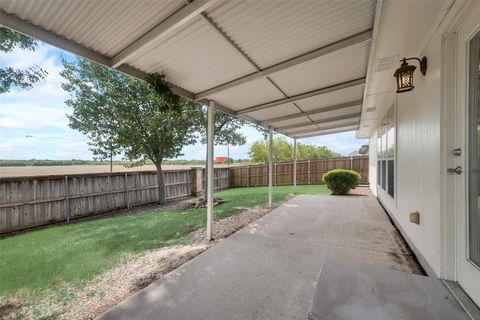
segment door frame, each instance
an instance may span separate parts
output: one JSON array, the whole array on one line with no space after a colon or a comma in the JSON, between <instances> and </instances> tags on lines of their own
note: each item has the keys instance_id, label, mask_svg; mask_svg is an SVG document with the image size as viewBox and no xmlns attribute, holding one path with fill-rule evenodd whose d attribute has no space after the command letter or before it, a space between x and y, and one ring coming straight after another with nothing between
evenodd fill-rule
<instances>
[{"instance_id":1,"label":"door frame","mask_svg":"<svg viewBox=\"0 0 480 320\"><path fill-rule=\"evenodd\" d=\"M457 160L452 154L452 150L456 148L457 96L457 63L458 57L457 52L458 32L467 20L480 5L480 1L455 1L451 8L449 13L443 22L441 28L445 30L442 37L441 52L441 125L440 135L441 143L440 168L441 190L443 196L441 200L441 245L440 260L441 264L440 273L440 278L453 281L457 281L457 226L458 225L455 207L456 200L455 193L456 186L454 176L446 171L447 168L451 168L457 166ZM466 150L463 150L464 157Z\"/></svg>"},{"instance_id":2,"label":"door frame","mask_svg":"<svg viewBox=\"0 0 480 320\"><path fill-rule=\"evenodd\" d=\"M468 251L466 238L460 241L459 233L468 234L468 196L465 191L468 190L468 141L468 109L465 101L459 103L458 97L463 94L463 100L467 99L468 74L464 74L467 68L458 65L467 65L469 56L468 47L464 47L460 51L461 45L458 33L466 23L470 23L480 11L480 0L467 3L450 25L442 40L442 78L441 82L442 90L442 111L441 115L442 131L441 137L442 145L441 166L442 170L441 174L443 194L442 204L441 249L441 278L455 281L459 280L459 271L472 268L480 270L477 266L465 266L470 263L464 256ZM464 171L461 178L451 173L447 173L446 169L455 167L461 165ZM468 42L480 31L480 26L473 27L466 38ZM452 151L458 147L462 147L462 157L453 156ZM464 82L465 92L457 92L457 85L459 81ZM465 124L462 132L458 131L459 124ZM457 190L463 190L464 195L459 194ZM477 304L480 298L476 296ZM459 230L461 226L465 230Z\"/></svg>"}]
</instances>

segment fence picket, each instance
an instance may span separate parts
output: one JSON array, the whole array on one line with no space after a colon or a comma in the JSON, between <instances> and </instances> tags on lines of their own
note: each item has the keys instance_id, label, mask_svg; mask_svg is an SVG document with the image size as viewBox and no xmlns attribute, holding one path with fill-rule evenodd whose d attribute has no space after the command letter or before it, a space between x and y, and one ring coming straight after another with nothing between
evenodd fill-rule
<instances>
[{"instance_id":1,"label":"fence picket","mask_svg":"<svg viewBox=\"0 0 480 320\"><path fill-rule=\"evenodd\" d=\"M156 202L157 194L155 189L157 186L156 171L140 171L125 173L85 174L71 175L35 176L0 178L0 233L9 232L60 221L68 221L72 218L108 212L121 208L127 208ZM368 184L368 156L349 158L342 158L327 160L297 161L297 185L321 183L321 175L332 168L351 168L361 174L362 178L361 184ZM231 187L264 186L268 184L268 165L264 164L215 168L215 189L225 189ZM188 196L192 194L198 195L202 190L198 190L200 177L196 172L202 168L191 168L193 169L165 170L165 185L167 200ZM274 177L275 185L292 185L293 163L282 163L274 165ZM191 180L195 175L195 183Z\"/></svg>"}]
</instances>

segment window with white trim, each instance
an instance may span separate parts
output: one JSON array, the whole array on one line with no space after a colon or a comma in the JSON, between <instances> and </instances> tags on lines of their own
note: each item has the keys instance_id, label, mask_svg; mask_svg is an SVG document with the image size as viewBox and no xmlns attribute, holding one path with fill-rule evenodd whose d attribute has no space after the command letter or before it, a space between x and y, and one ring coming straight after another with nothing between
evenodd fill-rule
<instances>
[{"instance_id":1,"label":"window with white trim","mask_svg":"<svg viewBox=\"0 0 480 320\"><path fill-rule=\"evenodd\" d=\"M386 192L392 197L394 197L395 191L395 111L394 106L392 105L385 116L380 123L377 130L377 180L378 186Z\"/></svg>"}]
</instances>

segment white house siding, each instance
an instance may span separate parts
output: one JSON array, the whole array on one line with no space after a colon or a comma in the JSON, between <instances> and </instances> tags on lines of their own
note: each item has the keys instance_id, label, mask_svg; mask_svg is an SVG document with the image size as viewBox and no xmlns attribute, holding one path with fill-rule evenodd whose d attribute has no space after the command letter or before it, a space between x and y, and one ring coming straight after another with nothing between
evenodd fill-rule
<instances>
[{"instance_id":1,"label":"white house siding","mask_svg":"<svg viewBox=\"0 0 480 320\"><path fill-rule=\"evenodd\" d=\"M421 75L418 69L415 73L414 83L416 88L412 91L396 95L396 147L395 170L396 184L395 199L389 196L384 190L377 186L376 176L377 168L376 152L377 141L376 130L370 135L370 183L374 192L376 191L379 200L394 219L424 267L429 274L439 276L441 272L441 174L440 168L441 150L441 82L441 57L442 47L441 32L437 31L426 48L421 54L428 57L428 71L426 76ZM409 213L417 210L420 214L420 225L409 222Z\"/></svg>"}]
</instances>

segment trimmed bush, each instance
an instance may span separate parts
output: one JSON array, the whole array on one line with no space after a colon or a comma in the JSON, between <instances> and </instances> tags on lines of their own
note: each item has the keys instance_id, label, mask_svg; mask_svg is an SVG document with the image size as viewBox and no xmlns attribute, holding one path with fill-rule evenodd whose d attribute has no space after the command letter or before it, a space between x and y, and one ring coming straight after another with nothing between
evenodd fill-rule
<instances>
[{"instance_id":1,"label":"trimmed bush","mask_svg":"<svg viewBox=\"0 0 480 320\"><path fill-rule=\"evenodd\" d=\"M357 187L360 181L361 177L358 173L352 170L340 169L335 169L328 172L323 175L323 180L327 187L331 190L333 195L342 195L346 194L349 190Z\"/></svg>"}]
</instances>

